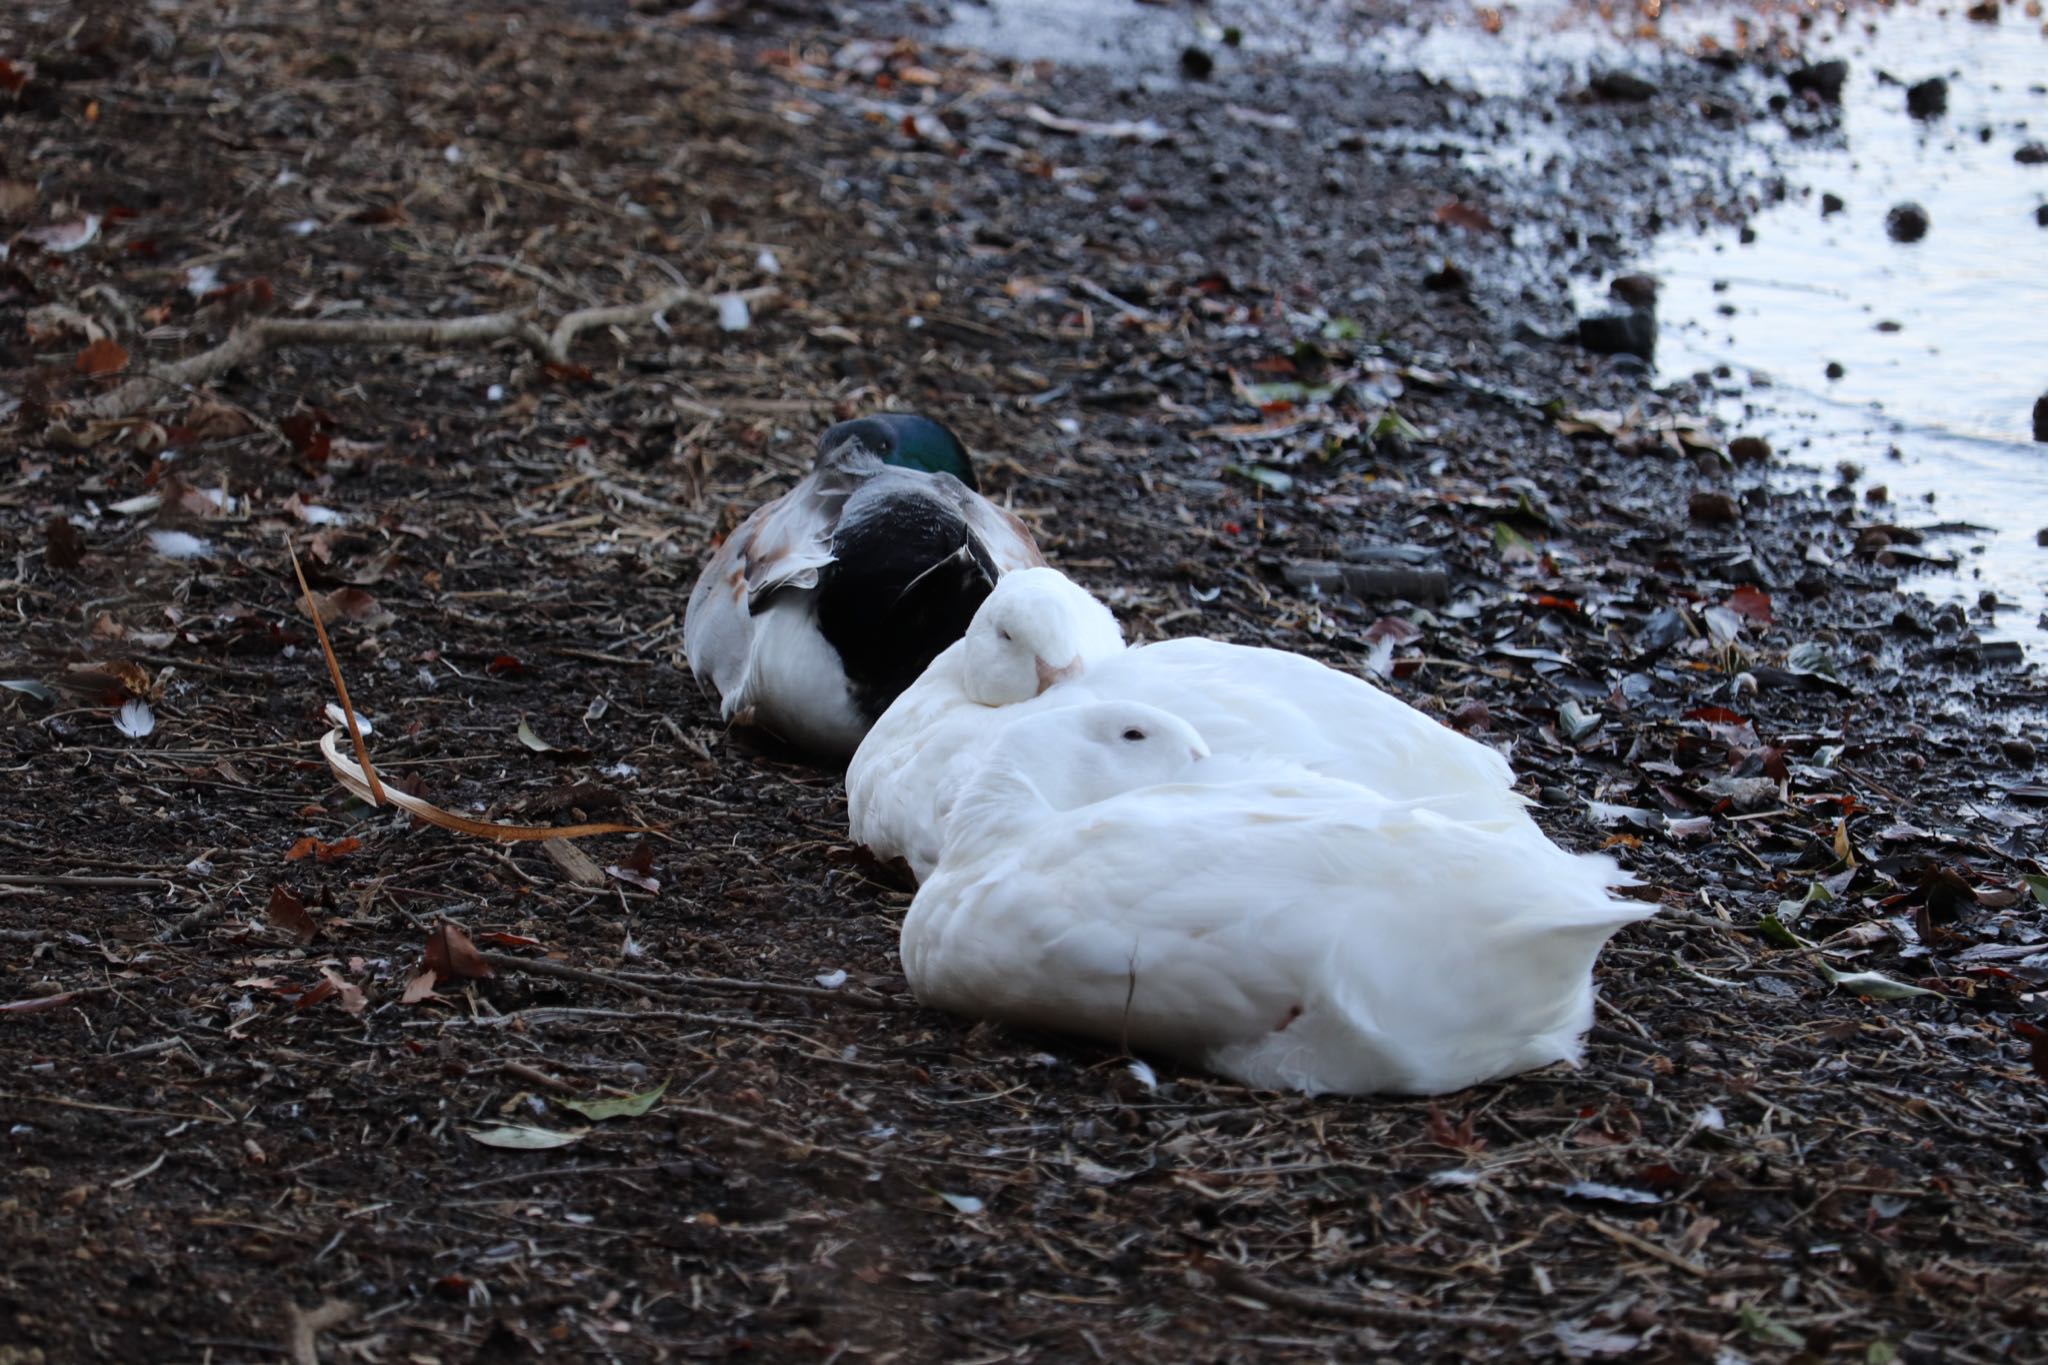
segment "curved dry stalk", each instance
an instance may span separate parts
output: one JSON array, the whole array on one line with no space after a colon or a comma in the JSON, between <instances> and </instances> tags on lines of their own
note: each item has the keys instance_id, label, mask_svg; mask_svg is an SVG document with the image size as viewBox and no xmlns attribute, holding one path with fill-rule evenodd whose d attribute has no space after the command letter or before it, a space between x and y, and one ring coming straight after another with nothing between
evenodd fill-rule
<instances>
[{"instance_id":1,"label":"curved dry stalk","mask_svg":"<svg viewBox=\"0 0 2048 1365\"><path fill-rule=\"evenodd\" d=\"M462 346L517 339L545 363L566 365L569 347L580 333L597 327L637 325L683 303L714 305L717 297L689 287L667 289L637 303L577 310L562 317L549 334L526 312L506 312L441 319L398 318L321 320L261 318L243 324L218 346L139 375L101 394L65 405L70 416L87 420L114 419L138 411L163 393L205 382L280 347L361 345ZM777 295L776 287L766 286L736 293L751 305Z\"/></svg>"}]
</instances>

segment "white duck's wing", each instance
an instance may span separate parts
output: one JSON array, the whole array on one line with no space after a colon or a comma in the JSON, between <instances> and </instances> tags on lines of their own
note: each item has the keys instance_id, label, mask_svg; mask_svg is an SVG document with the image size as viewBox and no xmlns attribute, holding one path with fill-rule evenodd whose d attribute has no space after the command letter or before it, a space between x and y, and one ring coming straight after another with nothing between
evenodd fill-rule
<instances>
[{"instance_id":1,"label":"white duck's wing","mask_svg":"<svg viewBox=\"0 0 2048 1365\"><path fill-rule=\"evenodd\" d=\"M832 536L847 498L864 482L868 472L824 465L781 497L755 510L728 536L699 577L685 611L685 657L694 675L712 684L724 700L728 719L746 705L743 695L757 635L756 617L779 591L815 589L821 570L832 562Z\"/></svg>"},{"instance_id":2,"label":"white duck's wing","mask_svg":"<svg viewBox=\"0 0 2048 1365\"><path fill-rule=\"evenodd\" d=\"M958 754L972 741L977 727L971 712L987 712L966 696L960 680L966 646L958 641L937 656L918 679L896 699L871 728L853 755L846 775L850 837L882 859L905 858L921 880L937 854L937 828L932 812L933 797Z\"/></svg>"},{"instance_id":3,"label":"white duck's wing","mask_svg":"<svg viewBox=\"0 0 2048 1365\"><path fill-rule=\"evenodd\" d=\"M1181 715L1198 729L1217 754L1272 755L1400 800L1457 795L1465 800L1456 813L1476 818L1511 813L1527 805L1512 789L1513 772L1500 753L1445 726L1366 681L1298 654L1204 639L1180 639L1137 647L1090 670L1078 683L1099 698L1143 701Z\"/></svg>"},{"instance_id":4,"label":"white duck's wing","mask_svg":"<svg viewBox=\"0 0 2048 1365\"><path fill-rule=\"evenodd\" d=\"M1464 823L1313 778L1150 788L981 838L979 788L961 803L939 868L919 893L903 928L903 966L919 999L968 1014L1078 1033L1192 1059L1248 1083L1310 1090L1435 1092L1571 1056L1590 1014L1589 964L1605 936L1644 909L1612 901L1603 887L1615 871L1605 859L1576 859L1510 822Z\"/></svg>"}]
</instances>

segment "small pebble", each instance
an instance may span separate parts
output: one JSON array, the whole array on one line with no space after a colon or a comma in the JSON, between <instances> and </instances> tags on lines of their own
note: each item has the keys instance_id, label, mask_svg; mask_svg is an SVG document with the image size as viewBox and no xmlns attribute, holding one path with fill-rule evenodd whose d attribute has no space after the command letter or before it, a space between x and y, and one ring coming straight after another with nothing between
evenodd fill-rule
<instances>
[{"instance_id":1,"label":"small pebble","mask_svg":"<svg viewBox=\"0 0 2048 1365\"><path fill-rule=\"evenodd\" d=\"M1912 85L1906 90L1906 102L1908 111L1914 118L1927 119L1946 113L1948 89L1946 81L1938 76Z\"/></svg>"},{"instance_id":2,"label":"small pebble","mask_svg":"<svg viewBox=\"0 0 2048 1365\"><path fill-rule=\"evenodd\" d=\"M2040 142L2030 142L2023 145L2015 151L2013 159L2016 163L2024 165L2033 165L2048 164L2048 145Z\"/></svg>"},{"instance_id":3,"label":"small pebble","mask_svg":"<svg viewBox=\"0 0 2048 1365\"><path fill-rule=\"evenodd\" d=\"M1699 490L1690 495L1688 506L1689 515L1693 521L1712 525L1733 523L1739 519L1740 511L1736 500L1727 493L1708 490Z\"/></svg>"},{"instance_id":4,"label":"small pebble","mask_svg":"<svg viewBox=\"0 0 2048 1365\"><path fill-rule=\"evenodd\" d=\"M1831 192L1822 194L1821 203L1822 213L1824 217L1843 211L1846 206L1845 201L1839 196Z\"/></svg>"},{"instance_id":5,"label":"small pebble","mask_svg":"<svg viewBox=\"0 0 2048 1365\"><path fill-rule=\"evenodd\" d=\"M1831 380L1838 380L1844 377L1846 370L1840 363L1831 361L1825 366L1825 376Z\"/></svg>"},{"instance_id":6,"label":"small pebble","mask_svg":"<svg viewBox=\"0 0 2048 1365\"><path fill-rule=\"evenodd\" d=\"M2008 761L2019 767L2032 767L2036 761L2037 755L2036 746L2029 740L2018 736L2001 741L2001 749Z\"/></svg>"},{"instance_id":7,"label":"small pebble","mask_svg":"<svg viewBox=\"0 0 2048 1365\"><path fill-rule=\"evenodd\" d=\"M1891 207L1886 216L1886 231L1893 240L1904 243L1918 241L1926 235L1930 225L1930 219L1925 209L1916 203L1907 201Z\"/></svg>"}]
</instances>

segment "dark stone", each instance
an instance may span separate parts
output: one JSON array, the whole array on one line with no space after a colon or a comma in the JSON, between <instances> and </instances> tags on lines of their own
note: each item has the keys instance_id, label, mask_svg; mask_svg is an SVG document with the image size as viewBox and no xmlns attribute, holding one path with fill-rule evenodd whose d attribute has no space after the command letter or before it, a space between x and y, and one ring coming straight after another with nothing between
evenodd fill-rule
<instances>
[{"instance_id":1,"label":"dark stone","mask_svg":"<svg viewBox=\"0 0 2048 1365\"><path fill-rule=\"evenodd\" d=\"M1895 241L1906 243L1918 241L1926 235L1930 225L1930 218L1925 209L1913 201L1906 201L1892 207L1887 213L1885 222L1888 235Z\"/></svg>"},{"instance_id":2,"label":"dark stone","mask_svg":"<svg viewBox=\"0 0 2048 1365\"><path fill-rule=\"evenodd\" d=\"M2028 165L2048 164L2048 145L2040 142L2030 142L2023 145L2015 151L2013 159L2019 164Z\"/></svg>"},{"instance_id":3,"label":"dark stone","mask_svg":"<svg viewBox=\"0 0 2048 1365\"><path fill-rule=\"evenodd\" d=\"M1207 78L1213 73L1215 64L1214 59L1207 51L1197 46L1190 45L1180 53L1180 66L1184 75L1197 79Z\"/></svg>"},{"instance_id":4,"label":"dark stone","mask_svg":"<svg viewBox=\"0 0 2048 1365\"><path fill-rule=\"evenodd\" d=\"M1739 463L1752 463L1766 461L1770 458L1772 450L1768 441L1763 438L1754 436L1744 436L1735 438L1728 443L1728 455Z\"/></svg>"},{"instance_id":5,"label":"dark stone","mask_svg":"<svg viewBox=\"0 0 2048 1365\"><path fill-rule=\"evenodd\" d=\"M1620 101L1637 102L1649 100L1659 93L1660 87L1652 82L1630 73L1617 71L1608 71L1595 76L1591 83L1592 90L1603 98Z\"/></svg>"},{"instance_id":6,"label":"dark stone","mask_svg":"<svg viewBox=\"0 0 2048 1365\"><path fill-rule=\"evenodd\" d=\"M2009 762L2019 767L2032 767L2037 760L2037 747L2030 741L2021 737L2013 737L2001 741L2001 750Z\"/></svg>"},{"instance_id":7,"label":"dark stone","mask_svg":"<svg viewBox=\"0 0 2048 1365\"><path fill-rule=\"evenodd\" d=\"M1734 498L1725 492L1702 490L1691 494L1688 503L1688 515L1694 521L1710 525L1722 525L1734 523L1740 519L1740 506Z\"/></svg>"},{"instance_id":8,"label":"dark stone","mask_svg":"<svg viewBox=\"0 0 2048 1365\"><path fill-rule=\"evenodd\" d=\"M1436 292L1457 293L1469 293L1470 279L1464 270L1446 261L1441 268L1424 276L1422 282L1425 288Z\"/></svg>"},{"instance_id":9,"label":"dark stone","mask_svg":"<svg viewBox=\"0 0 2048 1365\"><path fill-rule=\"evenodd\" d=\"M1610 284L1609 291L1612 296L1633 308L1640 309L1654 309L1658 292L1658 283L1654 277L1642 274L1630 274L1616 277Z\"/></svg>"},{"instance_id":10,"label":"dark stone","mask_svg":"<svg viewBox=\"0 0 2048 1365\"><path fill-rule=\"evenodd\" d=\"M1822 194L1821 204L1822 212L1824 217L1843 211L1846 206L1845 201L1839 196L1831 192L1826 192Z\"/></svg>"},{"instance_id":11,"label":"dark stone","mask_svg":"<svg viewBox=\"0 0 2048 1365\"><path fill-rule=\"evenodd\" d=\"M1795 68L1786 75L1787 83L1796 94L1811 92L1828 103L1839 103L1842 90L1847 78L1849 69L1846 61L1834 60Z\"/></svg>"},{"instance_id":12,"label":"dark stone","mask_svg":"<svg viewBox=\"0 0 2048 1365\"><path fill-rule=\"evenodd\" d=\"M1841 363L1830 361L1825 368L1825 375L1830 380L1838 380L1844 377L1846 371Z\"/></svg>"},{"instance_id":13,"label":"dark stone","mask_svg":"<svg viewBox=\"0 0 2048 1365\"><path fill-rule=\"evenodd\" d=\"M1746 224L1738 231L1739 242L1744 245L1753 244L1757 237L1755 230Z\"/></svg>"},{"instance_id":14,"label":"dark stone","mask_svg":"<svg viewBox=\"0 0 2048 1365\"><path fill-rule=\"evenodd\" d=\"M2048 442L2048 394L2044 394L2036 400L2032 410L2033 439L2038 442Z\"/></svg>"},{"instance_id":15,"label":"dark stone","mask_svg":"<svg viewBox=\"0 0 2048 1365\"><path fill-rule=\"evenodd\" d=\"M1926 119L1940 116L1946 112L1948 89L1945 78L1933 77L1910 86L1906 93L1906 103L1909 114L1916 118Z\"/></svg>"},{"instance_id":16,"label":"dark stone","mask_svg":"<svg viewBox=\"0 0 2048 1365\"><path fill-rule=\"evenodd\" d=\"M1638 310L1604 313L1580 319L1577 326L1577 338L1580 345L1590 351L1605 355L1632 355L1647 359L1654 358L1657 330L1654 315L1648 311Z\"/></svg>"}]
</instances>

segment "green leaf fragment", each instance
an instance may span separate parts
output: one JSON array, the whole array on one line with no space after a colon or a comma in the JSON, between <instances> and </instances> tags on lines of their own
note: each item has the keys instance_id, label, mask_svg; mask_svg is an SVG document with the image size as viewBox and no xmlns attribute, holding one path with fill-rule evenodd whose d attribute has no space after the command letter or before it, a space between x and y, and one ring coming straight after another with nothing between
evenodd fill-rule
<instances>
[{"instance_id":1,"label":"green leaf fragment","mask_svg":"<svg viewBox=\"0 0 2048 1365\"><path fill-rule=\"evenodd\" d=\"M1758 925L1759 932L1764 939L1775 946L1791 949L1798 949L1810 947L1809 943L1797 935L1774 915L1763 916Z\"/></svg>"},{"instance_id":2,"label":"green leaf fragment","mask_svg":"<svg viewBox=\"0 0 2048 1365\"><path fill-rule=\"evenodd\" d=\"M1776 1321L1754 1306L1746 1305L1739 1312L1739 1321L1743 1331L1754 1339L1800 1349L1806 1345L1806 1340L1800 1333Z\"/></svg>"},{"instance_id":3,"label":"green leaf fragment","mask_svg":"<svg viewBox=\"0 0 2048 1365\"><path fill-rule=\"evenodd\" d=\"M2029 888L2035 900L2044 906L2048 906L2048 876L2041 876L2029 874L2023 874L2023 880Z\"/></svg>"},{"instance_id":4,"label":"green leaf fragment","mask_svg":"<svg viewBox=\"0 0 2048 1365\"><path fill-rule=\"evenodd\" d=\"M590 1130L586 1128L567 1130L546 1129L530 1125L501 1123L479 1128L463 1128L463 1132L473 1140L484 1145L507 1149L528 1150L544 1150L563 1147L581 1140Z\"/></svg>"},{"instance_id":5,"label":"green leaf fragment","mask_svg":"<svg viewBox=\"0 0 2048 1365\"><path fill-rule=\"evenodd\" d=\"M556 1100L557 1104L592 1120L599 1121L622 1117L638 1117L647 1113L666 1091L670 1082L665 1080L652 1089L631 1095L592 1100Z\"/></svg>"},{"instance_id":6,"label":"green leaf fragment","mask_svg":"<svg viewBox=\"0 0 2048 1365\"><path fill-rule=\"evenodd\" d=\"M1822 975L1834 986L1868 998L1881 999L1899 999L1920 996L1941 996L1940 992L1900 982L1874 971L1845 973L1819 961L1816 966Z\"/></svg>"},{"instance_id":7,"label":"green leaf fragment","mask_svg":"<svg viewBox=\"0 0 2048 1365\"><path fill-rule=\"evenodd\" d=\"M1256 465L1226 464L1225 472L1236 475L1252 483L1274 492L1284 494L1292 489L1294 477L1282 471Z\"/></svg>"}]
</instances>

